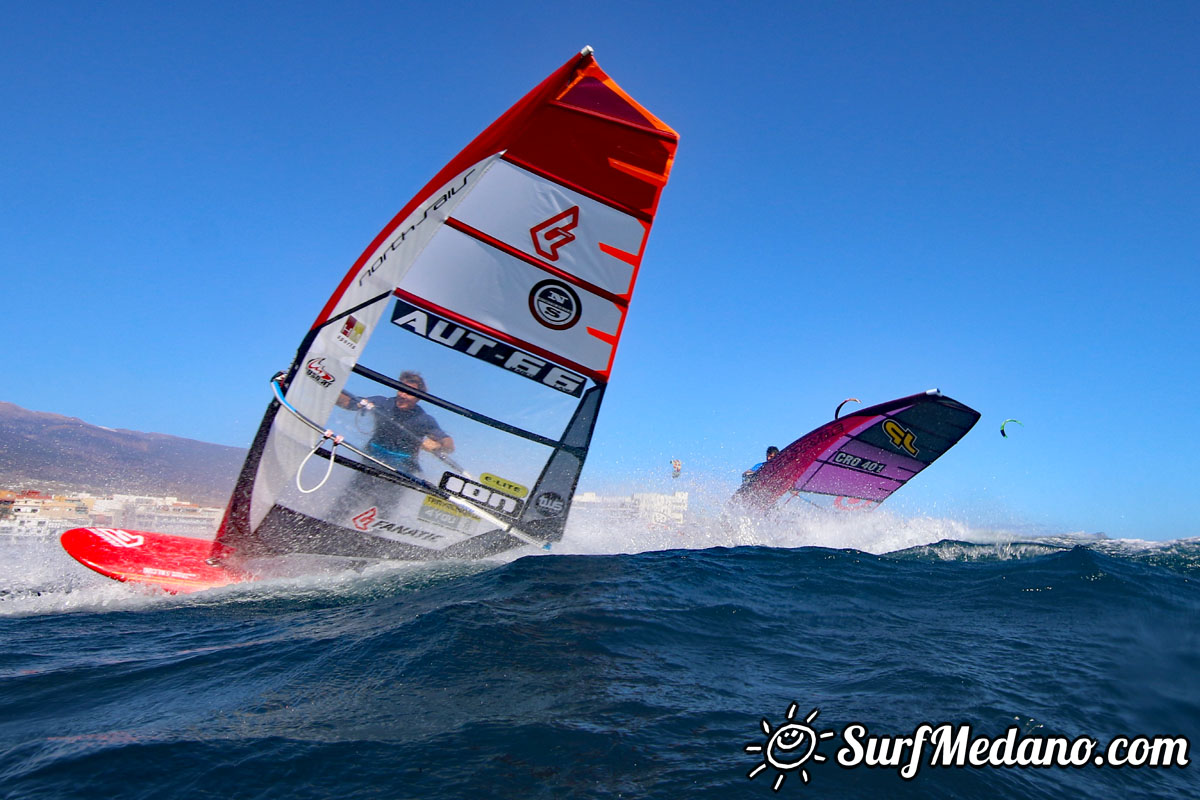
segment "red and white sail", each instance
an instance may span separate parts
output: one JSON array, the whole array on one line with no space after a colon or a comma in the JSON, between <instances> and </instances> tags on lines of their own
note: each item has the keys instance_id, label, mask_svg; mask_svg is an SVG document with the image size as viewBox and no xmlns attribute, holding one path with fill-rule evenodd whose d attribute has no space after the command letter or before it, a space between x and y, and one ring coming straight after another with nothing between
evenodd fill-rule
<instances>
[{"instance_id":1,"label":"red and white sail","mask_svg":"<svg viewBox=\"0 0 1200 800\"><path fill-rule=\"evenodd\" d=\"M303 552L352 556L415 558L491 552L525 542L559 539L613 361L657 206L672 165L678 136L617 86L586 49L538 85L452 160L389 222L349 270L320 313L283 381L283 402L272 402L247 459L217 540L221 547L245 554ZM429 381L421 403L458 445L453 458L443 462L423 455L412 469L387 470L369 456L377 438L372 420L336 404L343 391L354 397L393 395L398 372L416 369ZM346 437L331 460L314 423Z\"/></svg>"}]
</instances>

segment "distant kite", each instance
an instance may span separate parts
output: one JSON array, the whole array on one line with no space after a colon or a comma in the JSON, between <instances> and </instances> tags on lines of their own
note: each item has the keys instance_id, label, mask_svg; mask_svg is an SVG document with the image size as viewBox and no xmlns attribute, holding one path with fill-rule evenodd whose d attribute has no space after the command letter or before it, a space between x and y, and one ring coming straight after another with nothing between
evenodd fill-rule
<instances>
[{"instance_id":1,"label":"distant kite","mask_svg":"<svg viewBox=\"0 0 1200 800\"><path fill-rule=\"evenodd\" d=\"M839 404L835 410L835 420L839 418L840 412L843 406L850 402L860 403L861 401L856 398L851 397L844 400Z\"/></svg>"},{"instance_id":2,"label":"distant kite","mask_svg":"<svg viewBox=\"0 0 1200 800\"><path fill-rule=\"evenodd\" d=\"M681 475L682 463L679 459L675 459L670 462L673 470L672 478L677 478Z\"/></svg>"},{"instance_id":3,"label":"distant kite","mask_svg":"<svg viewBox=\"0 0 1200 800\"><path fill-rule=\"evenodd\" d=\"M1013 422L1023 426L1023 424L1018 420L1009 418L1005 420L1000 427L1000 432L1001 436L1006 438L1007 436L1005 431L1005 427L1008 423Z\"/></svg>"}]
</instances>

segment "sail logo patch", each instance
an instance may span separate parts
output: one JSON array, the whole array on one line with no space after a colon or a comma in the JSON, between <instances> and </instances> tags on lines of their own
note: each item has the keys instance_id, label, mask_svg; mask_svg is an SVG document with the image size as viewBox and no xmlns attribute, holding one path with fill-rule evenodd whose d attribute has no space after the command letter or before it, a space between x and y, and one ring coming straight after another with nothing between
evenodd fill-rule
<instances>
[{"instance_id":1,"label":"sail logo patch","mask_svg":"<svg viewBox=\"0 0 1200 800\"><path fill-rule=\"evenodd\" d=\"M915 435L910 431L902 426L894 420L888 419L883 423L882 428L891 440L892 444L899 449L902 449L914 456L918 455L918 450L915 446Z\"/></svg>"},{"instance_id":2,"label":"sail logo patch","mask_svg":"<svg viewBox=\"0 0 1200 800\"><path fill-rule=\"evenodd\" d=\"M876 502L854 497L842 496L837 496L833 502L833 507L839 510L846 511L865 511L870 510L879 504Z\"/></svg>"},{"instance_id":3,"label":"sail logo patch","mask_svg":"<svg viewBox=\"0 0 1200 800\"><path fill-rule=\"evenodd\" d=\"M529 295L529 307L536 320L545 327L557 330L567 330L578 322L581 312L581 304L578 294L564 282L552 279L541 281L534 286Z\"/></svg>"},{"instance_id":4,"label":"sail logo patch","mask_svg":"<svg viewBox=\"0 0 1200 800\"><path fill-rule=\"evenodd\" d=\"M523 502L512 496L454 474L446 472L440 482L440 487L449 493L466 499L479 506L506 518L517 519L523 507Z\"/></svg>"},{"instance_id":5,"label":"sail logo patch","mask_svg":"<svg viewBox=\"0 0 1200 800\"><path fill-rule=\"evenodd\" d=\"M562 497L556 493L552 492L547 492L538 496L535 502L535 507L544 515L550 517L558 516L564 512L566 508L566 504Z\"/></svg>"},{"instance_id":6,"label":"sail logo patch","mask_svg":"<svg viewBox=\"0 0 1200 800\"><path fill-rule=\"evenodd\" d=\"M372 522L376 519L378 512L376 506L369 509L353 517L352 521L355 528L361 531L368 531Z\"/></svg>"},{"instance_id":7,"label":"sail logo patch","mask_svg":"<svg viewBox=\"0 0 1200 800\"><path fill-rule=\"evenodd\" d=\"M482 483L512 496L522 498L528 495L528 488L520 484L489 473L482 473L479 478Z\"/></svg>"},{"instance_id":8,"label":"sail logo patch","mask_svg":"<svg viewBox=\"0 0 1200 800\"><path fill-rule=\"evenodd\" d=\"M530 231L535 252L550 261L557 261L559 249L575 240L575 235L571 231L578 225L579 217L579 206L574 206L558 214L533 227Z\"/></svg>"},{"instance_id":9,"label":"sail logo patch","mask_svg":"<svg viewBox=\"0 0 1200 800\"><path fill-rule=\"evenodd\" d=\"M479 521L479 518L438 497L427 494L417 515L419 519L464 534L471 534Z\"/></svg>"},{"instance_id":10,"label":"sail logo patch","mask_svg":"<svg viewBox=\"0 0 1200 800\"><path fill-rule=\"evenodd\" d=\"M144 537L140 535L117 529L90 528L89 531L103 539L113 546L126 548L139 547L144 544Z\"/></svg>"},{"instance_id":11,"label":"sail logo patch","mask_svg":"<svg viewBox=\"0 0 1200 800\"><path fill-rule=\"evenodd\" d=\"M325 357L317 357L309 360L306 365L305 370L306 375L323 387L328 387L334 382L334 376L325 369L324 365Z\"/></svg>"},{"instance_id":12,"label":"sail logo patch","mask_svg":"<svg viewBox=\"0 0 1200 800\"><path fill-rule=\"evenodd\" d=\"M353 526L359 530L395 540L395 536L403 536L426 541L435 542L445 537L440 534L408 527L386 519L378 519L378 507L372 507L366 511L352 517Z\"/></svg>"},{"instance_id":13,"label":"sail logo patch","mask_svg":"<svg viewBox=\"0 0 1200 800\"><path fill-rule=\"evenodd\" d=\"M336 337L337 341L346 346L351 350L357 350L363 334L365 331L365 325L350 314L345 319Z\"/></svg>"}]
</instances>

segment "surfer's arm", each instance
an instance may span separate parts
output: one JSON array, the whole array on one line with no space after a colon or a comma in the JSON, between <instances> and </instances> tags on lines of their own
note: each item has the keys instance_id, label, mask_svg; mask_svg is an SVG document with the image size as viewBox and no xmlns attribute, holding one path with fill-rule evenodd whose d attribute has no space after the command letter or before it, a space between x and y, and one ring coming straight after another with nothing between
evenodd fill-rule
<instances>
[{"instance_id":1,"label":"surfer's arm","mask_svg":"<svg viewBox=\"0 0 1200 800\"><path fill-rule=\"evenodd\" d=\"M358 397L343 390L339 395L336 401L336 405L345 408L350 408L369 409L374 408L374 404L369 399Z\"/></svg>"}]
</instances>

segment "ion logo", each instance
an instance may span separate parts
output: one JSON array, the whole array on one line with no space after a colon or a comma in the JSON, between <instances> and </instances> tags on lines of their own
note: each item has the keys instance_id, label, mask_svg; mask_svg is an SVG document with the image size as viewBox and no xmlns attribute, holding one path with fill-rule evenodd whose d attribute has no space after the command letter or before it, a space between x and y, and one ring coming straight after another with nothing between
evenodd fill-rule
<instances>
[{"instance_id":1,"label":"ion logo","mask_svg":"<svg viewBox=\"0 0 1200 800\"><path fill-rule=\"evenodd\" d=\"M902 426L894 420L888 419L883 423L882 428L891 440L893 445L906 451L915 457L919 452L915 445L915 437L913 433Z\"/></svg>"},{"instance_id":2,"label":"ion logo","mask_svg":"<svg viewBox=\"0 0 1200 800\"><path fill-rule=\"evenodd\" d=\"M440 486L448 492L471 501L475 504L493 511L502 516L515 519L519 516L523 504L516 498L478 483L447 472L443 474Z\"/></svg>"},{"instance_id":3,"label":"ion logo","mask_svg":"<svg viewBox=\"0 0 1200 800\"><path fill-rule=\"evenodd\" d=\"M529 296L529 307L537 321L549 328L556 330L564 330L573 326L579 320L581 309L580 299L574 290L563 282L556 280L544 280L534 286Z\"/></svg>"},{"instance_id":4,"label":"ion logo","mask_svg":"<svg viewBox=\"0 0 1200 800\"><path fill-rule=\"evenodd\" d=\"M539 495L535 502L535 506L543 515L552 517L562 514L567 505L559 494L552 492L548 492Z\"/></svg>"},{"instance_id":5,"label":"ion logo","mask_svg":"<svg viewBox=\"0 0 1200 800\"><path fill-rule=\"evenodd\" d=\"M129 548L142 546L144 543L144 537L140 535L117 529L104 529L95 528L87 530L107 541L111 546Z\"/></svg>"},{"instance_id":6,"label":"ion logo","mask_svg":"<svg viewBox=\"0 0 1200 800\"><path fill-rule=\"evenodd\" d=\"M532 239L535 251L547 260L554 261L558 260L558 250L576 239L571 231L578 225L579 211L578 206L574 206L569 209L546 220L530 229Z\"/></svg>"},{"instance_id":7,"label":"ion logo","mask_svg":"<svg viewBox=\"0 0 1200 800\"><path fill-rule=\"evenodd\" d=\"M770 765L779 771L772 788L777 792L782 785L789 770L798 770L802 780L807 784L810 778L803 766L810 759L817 763L827 761L826 757L816 752L820 740L835 736L837 732L829 730L818 733L809 725L820 713L815 707L802 723L793 722L797 709L797 703L791 703L785 715L788 722L773 730L768 720L762 718L761 729L768 738L763 744L749 744L744 747L745 752L762 754L763 761L750 771L747 777L753 779Z\"/></svg>"},{"instance_id":8,"label":"ion logo","mask_svg":"<svg viewBox=\"0 0 1200 800\"><path fill-rule=\"evenodd\" d=\"M328 387L334 382L334 376L325 369L324 365L325 357L311 359L307 362L305 371L307 376L323 387Z\"/></svg>"}]
</instances>

